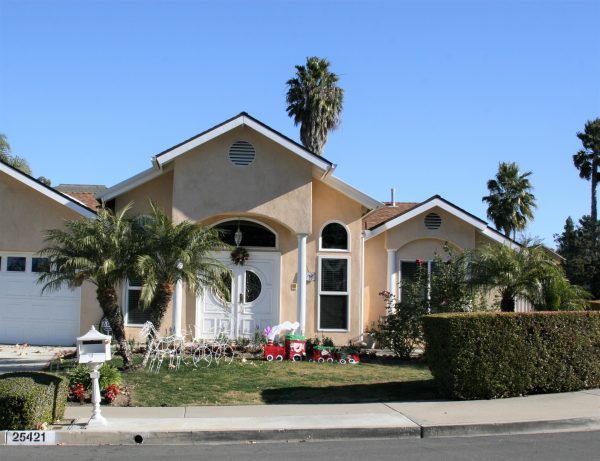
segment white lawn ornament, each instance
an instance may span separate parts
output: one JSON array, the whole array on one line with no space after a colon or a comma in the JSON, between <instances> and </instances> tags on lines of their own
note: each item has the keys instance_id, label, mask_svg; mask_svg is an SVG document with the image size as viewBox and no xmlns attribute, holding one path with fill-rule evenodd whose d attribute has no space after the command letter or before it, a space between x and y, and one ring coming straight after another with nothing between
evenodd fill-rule
<instances>
[{"instance_id":1,"label":"white lawn ornament","mask_svg":"<svg viewBox=\"0 0 600 461\"><path fill-rule=\"evenodd\" d=\"M273 327L268 335L268 340L273 341L275 337L281 333L279 332L287 331L291 331L291 334L294 334L300 325L298 321L293 323L289 321L286 321L282 323Z\"/></svg>"},{"instance_id":2,"label":"white lawn ornament","mask_svg":"<svg viewBox=\"0 0 600 461\"><path fill-rule=\"evenodd\" d=\"M148 371L158 373L166 356L169 358L169 369L179 369L184 351L184 338L173 335L162 337L150 321L146 321L138 336L145 339L150 336L151 340L148 344L149 352Z\"/></svg>"}]
</instances>

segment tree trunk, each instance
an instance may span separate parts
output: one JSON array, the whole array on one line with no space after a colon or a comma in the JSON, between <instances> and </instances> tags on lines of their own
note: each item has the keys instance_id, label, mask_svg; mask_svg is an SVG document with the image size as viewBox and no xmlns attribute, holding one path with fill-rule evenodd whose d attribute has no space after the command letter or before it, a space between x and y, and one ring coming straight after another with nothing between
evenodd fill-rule
<instances>
[{"instance_id":1,"label":"tree trunk","mask_svg":"<svg viewBox=\"0 0 600 461\"><path fill-rule=\"evenodd\" d=\"M99 286L97 289L97 299L111 327L113 335L119 346L118 352L123 359L123 365L125 369L131 368L132 362L131 352L125 335L124 322L121 310L117 301L116 291L113 286L103 287Z\"/></svg>"},{"instance_id":2,"label":"tree trunk","mask_svg":"<svg viewBox=\"0 0 600 461\"><path fill-rule=\"evenodd\" d=\"M500 306L502 312L514 312L515 310L515 302L514 298L509 295L502 295Z\"/></svg>"},{"instance_id":3,"label":"tree trunk","mask_svg":"<svg viewBox=\"0 0 600 461\"><path fill-rule=\"evenodd\" d=\"M151 321L157 331L160 332L160 328L169 303L171 301L174 289L172 284L168 283L165 283L158 286L154 296L154 298L148 307L150 316L149 320ZM143 358L141 366L145 368L150 357L150 336L147 339L146 351Z\"/></svg>"}]
</instances>

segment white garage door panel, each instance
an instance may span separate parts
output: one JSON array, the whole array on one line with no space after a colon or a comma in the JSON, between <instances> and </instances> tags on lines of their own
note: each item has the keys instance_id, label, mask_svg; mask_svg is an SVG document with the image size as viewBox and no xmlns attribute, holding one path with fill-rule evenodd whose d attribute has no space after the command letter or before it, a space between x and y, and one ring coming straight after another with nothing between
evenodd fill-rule
<instances>
[{"instance_id":1,"label":"white garage door panel","mask_svg":"<svg viewBox=\"0 0 600 461\"><path fill-rule=\"evenodd\" d=\"M0 275L0 343L24 343L40 345L72 345L79 334L79 316L81 293L80 289L71 290L67 289L41 294L41 286L36 283L37 278L36 274L21 273L17 274L4 274Z\"/></svg>"}]
</instances>

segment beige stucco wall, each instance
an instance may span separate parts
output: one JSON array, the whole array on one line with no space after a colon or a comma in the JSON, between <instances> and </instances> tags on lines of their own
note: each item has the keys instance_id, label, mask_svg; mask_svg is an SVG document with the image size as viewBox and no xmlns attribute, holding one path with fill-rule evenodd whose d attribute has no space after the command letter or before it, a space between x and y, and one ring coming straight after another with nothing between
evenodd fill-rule
<instances>
[{"instance_id":1,"label":"beige stucco wall","mask_svg":"<svg viewBox=\"0 0 600 461\"><path fill-rule=\"evenodd\" d=\"M103 314L102 310L99 305L96 298L96 286L87 282L81 286L81 300L80 323L80 334L83 335L89 330L92 325L96 325L97 326L102 318Z\"/></svg>"},{"instance_id":2,"label":"beige stucco wall","mask_svg":"<svg viewBox=\"0 0 600 461\"><path fill-rule=\"evenodd\" d=\"M178 221L187 220L201 222L213 216L228 213L241 213L246 212L272 219L284 225L296 233L311 233L311 203L312 165L249 128L241 126L180 156L175 160L173 202L173 220ZM255 147L256 155L254 162L248 166L240 167L231 163L228 156L229 147L237 140L243 140L251 143Z\"/></svg>"},{"instance_id":3,"label":"beige stucco wall","mask_svg":"<svg viewBox=\"0 0 600 461\"><path fill-rule=\"evenodd\" d=\"M132 203L131 211L134 213L145 213L149 212L149 200L152 200L170 216L172 208L173 182L173 172L168 172L136 188L131 190L116 198L115 203L115 209L120 210L129 203Z\"/></svg>"},{"instance_id":4,"label":"beige stucco wall","mask_svg":"<svg viewBox=\"0 0 600 461\"><path fill-rule=\"evenodd\" d=\"M51 229L62 228L65 219L78 219L82 216L48 197L5 174L0 171L0 249L4 251L37 252L45 246L44 239L45 230Z\"/></svg>"},{"instance_id":5,"label":"beige stucco wall","mask_svg":"<svg viewBox=\"0 0 600 461\"><path fill-rule=\"evenodd\" d=\"M383 233L373 238L365 241L365 255L364 270L365 284L364 291L365 327L369 327L378 320L380 315L383 315L385 308L383 298L378 294L386 289L387 281L387 252L385 246L385 241L386 235Z\"/></svg>"}]
</instances>

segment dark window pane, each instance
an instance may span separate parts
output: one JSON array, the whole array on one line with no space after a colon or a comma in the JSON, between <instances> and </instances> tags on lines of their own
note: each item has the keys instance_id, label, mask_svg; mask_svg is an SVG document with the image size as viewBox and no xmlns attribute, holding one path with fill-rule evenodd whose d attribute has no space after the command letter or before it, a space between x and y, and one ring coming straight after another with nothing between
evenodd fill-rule
<instances>
[{"instance_id":1,"label":"dark window pane","mask_svg":"<svg viewBox=\"0 0 600 461\"><path fill-rule=\"evenodd\" d=\"M320 322L319 329L347 329L348 307L348 295L320 295Z\"/></svg>"},{"instance_id":2,"label":"dark window pane","mask_svg":"<svg viewBox=\"0 0 600 461\"><path fill-rule=\"evenodd\" d=\"M16 272L24 272L26 267L26 258L24 257L7 257L7 271Z\"/></svg>"},{"instance_id":3,"label":"dark window pane","mask_svg":"<svg viewBox=\"0 0 600 461\"><path fill-rule=\"evenodd\" d=\"M242 235L240 246L247 247L269 247L274 248L276 245L276 238L275 234L265 227L257 223L249 221L239 220L239 228ZM221 239L226 243L235 247L235 242L234 237L235 233L238 229L238 221L230 221L217 225L216 228L221 231Z\"/></svg>"},{"instance_id":4,"label":"dark window pane","mask_svg":"<svg viewBox=\"0 0 600 461\"><path fill-rule=\"evenodd\" d=\"M323 258L321 261L321 291L343 292L347 291L347 265L348 261L345 259L335 259Z\"/></svg>"},{"instance_id":5,"label":"dark window pane","mask_svg":"<svg viewBox=\"0 0 600 461\"><path fill-rule=\"evenodd\" d=\"M246 283L245 298L245 302L249 303L255 300L259 297L262 288L260 279L256 273L250 271L246 271Z\"/></svg>"},{"instance_id":6,"label":"dark window pane","mask_svg":"<svg viewBox=\"0 0 600 461\"><path fill-rule=\"evenodd\" d=\"M415 282L419 275L420 270L421 272L421 276L426 279L428 275L427 273L428 269L427 261L424 261L419 264L415 261L401 261L401 283L410 282Z\"/></svg>"},{"instance_id":7,"label":"dark window pane","mask_svg":"<svg viewBox=\"0 0 600 461\"><path fill-rule=\"evenodd\" d=\"M140 290L128 290L128 324L142 324L149 320L150 316L149 317L150 310L148 309L142 311L140 308L139 303L141 292Z\"/></svg>"},{"instance_id":8,"label":"dark window pane","mask_svg":"<svg viewBox=\"0 0 600 461\"><path fill-rule=\"evenodd\" d=\"M321 244L323 249L348 249L348 235L346 230L344 226L338 223L330 223L324 227L321 237L322 237Z\"/></svg>"},{"instance_id":9,"label":"dark window pane","mask_svg":"<svg viewBox=\"0 0 600 461\"><path fill-rule=\"evenodd\" d=\"M39 272L48 272L49 270L49 262L48 258L39 258L36 257L32 258L32 272L38 273Z\"/></svg>"}]
</instances>

